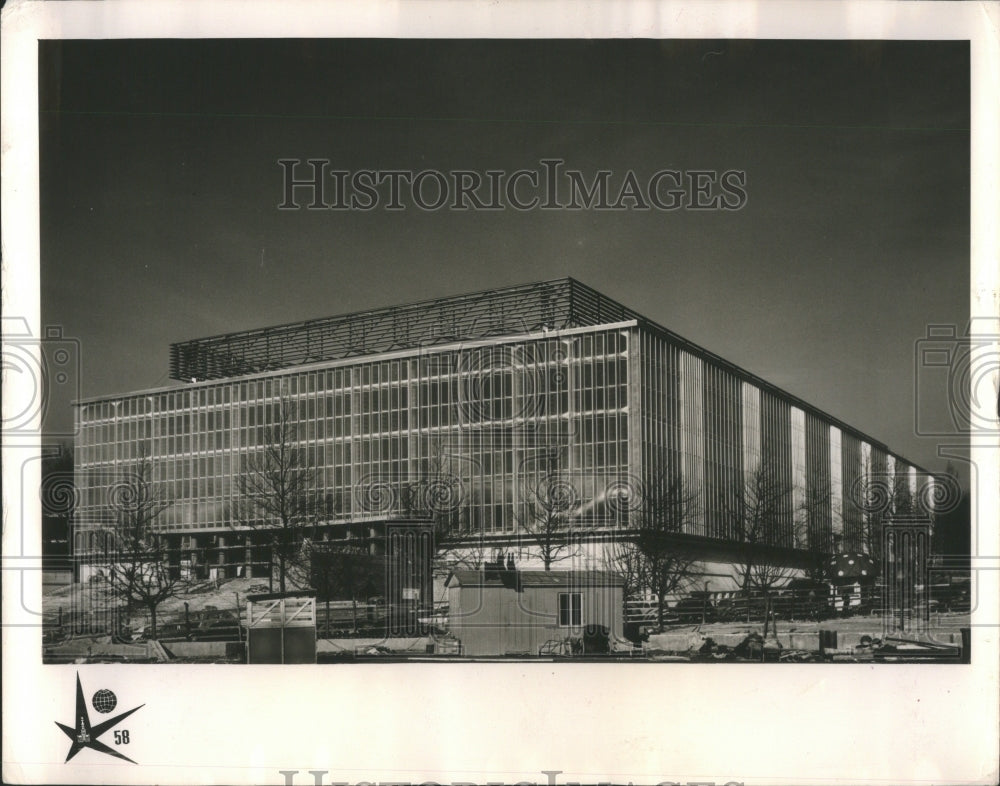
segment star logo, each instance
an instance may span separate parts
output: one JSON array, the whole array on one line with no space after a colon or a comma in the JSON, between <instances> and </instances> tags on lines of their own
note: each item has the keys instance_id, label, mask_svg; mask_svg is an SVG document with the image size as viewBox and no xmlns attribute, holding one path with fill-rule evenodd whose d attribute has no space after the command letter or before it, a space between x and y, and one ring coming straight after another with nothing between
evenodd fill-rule
<instances>
[{"instance_id":1,"label":"star logo","mask_svg":"<svg viewBox=\"0 0 1000 786\"><path fill-rule=\"evenodd\" d=\"M125 712L96 725L91 725L87 705L78 673L77 672L76 687L76 708L74 726L69 726L56 722L57 726L71 739L72 743L65 761L69 761L84 748L89 748L108 755L128 761L135 764L136 762L99 741L99 737L142 707L142 705Z\"/></svg>"}]
</instances>

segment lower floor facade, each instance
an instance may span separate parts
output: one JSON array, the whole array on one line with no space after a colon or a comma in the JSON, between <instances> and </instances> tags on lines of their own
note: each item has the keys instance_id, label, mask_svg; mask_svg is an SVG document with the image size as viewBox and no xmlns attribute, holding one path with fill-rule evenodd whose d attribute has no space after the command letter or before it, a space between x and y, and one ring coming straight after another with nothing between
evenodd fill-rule
<instances>
[{"instance_id":1,"label":"lower floor facade","mask_svg":"<svg viewBox=\"0 0 1000 786\"><path fill-rule=\"evenodd\" d=\"M438 540L433 521L391 519L347 525L338 523L316 528L306 546L313 564L301 571L293 583L322 590L329 573L359 572L358 560L364 557L379 567L365 566L368 576L364 597L417 601L424 607L444 600L446 579L454 570L479 570L498 559L512 560L520 570L601 571L626 575L630 568L622 563L622 545L631 543L636 534L626 530L577 531L560 534L543 549L537 536L520 533ZM680 591L732 592L742 589L748 565L769 566L765 579L777 587L791 579L820 574L829 558L842 550L818 551L743 543L677 533L668 537L667 551L685 558ZM220 531L164 534L166 555L175 577L192 581L260 578L262 584L272 584L279 569L272 547L272 533L266 530ZM932 525L928 518L915 518L886 524L872 556L881 573L871 579L887 578L894 569L894 560L902 553L920 553L919 563L929 565ZM113 533L109 530L85 530L86 548L78 550L73 560L73 580L80 582L96 580L115 564ZM643 595L642 587L625 581L625 596ZM326 594L342 595L349 590L335 581ZM352 554L352 565L332 558L337 555Z\"/></svg>"}]
</instances>

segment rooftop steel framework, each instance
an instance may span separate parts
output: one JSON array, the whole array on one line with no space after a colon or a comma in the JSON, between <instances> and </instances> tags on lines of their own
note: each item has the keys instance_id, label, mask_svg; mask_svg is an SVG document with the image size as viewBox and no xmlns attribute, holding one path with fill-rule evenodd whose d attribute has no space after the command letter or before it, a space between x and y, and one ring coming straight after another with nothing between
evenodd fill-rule
<instances>
[{"instance_id":1,"label":"rooftop steel framework","mask_svg":"<svg viewBox=\"0 0 1000 786\"><path fill-rule=\"evenodd\" d=\"M443 298L174 343L170 346L170 377L182 381L218 379L326 361L484 338L528 333L545 328L554 330L603 324L642 318L630 309L571 278L556 280Z\"/></svg>"},{"instance_id":2,"label":"rooftop steel framework","mask_svg":"<svg viewBox=\"0 0 1000 786\"><path fill-rule=\"evenodd\" d=\"M495 337L522 335L546 329L559 330L630 321L754 385L898 457L886 445L836 417L681 336L570 277L436 299L179 342L170 345L170 378L183 382L203 382L330 361Z\"/></svg>"}]
</instances>

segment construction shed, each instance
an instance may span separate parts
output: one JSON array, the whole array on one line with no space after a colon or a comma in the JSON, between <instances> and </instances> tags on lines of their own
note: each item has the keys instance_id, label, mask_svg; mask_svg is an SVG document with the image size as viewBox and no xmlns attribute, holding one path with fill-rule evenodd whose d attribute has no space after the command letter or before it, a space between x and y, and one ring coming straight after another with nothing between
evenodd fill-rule
<instances>
[{"instance_id":1,"label":"construction shed","mask_svg":"<svg viewBox=\"0 0 1000 786\"><path fill-rule=\"evenodd\" d=\"M449 605L450 633L460 641L462 655L483 656L596 653L622 639L623 580L615 573L591 570L545 571L541 570L482 569L454 571L446 581Z\"/></svg>"}]
</instances>

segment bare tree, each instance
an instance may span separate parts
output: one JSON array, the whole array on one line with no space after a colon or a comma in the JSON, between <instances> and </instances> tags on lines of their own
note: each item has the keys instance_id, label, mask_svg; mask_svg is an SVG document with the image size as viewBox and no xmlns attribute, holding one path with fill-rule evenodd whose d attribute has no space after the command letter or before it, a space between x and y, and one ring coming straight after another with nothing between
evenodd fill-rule
<instances>
[{"instance_id":1,"label":"bare tree","mask_svg":"<svg viewBox=\"0 0 1000 786\"><path fill-rule=\"evenodd\" d=\"M812 484L803 489L793 489L792 498L799 498L793 511L795 522L795 547L811 555L810 563L806 571L807 575L814 580L821 581L825 579L826 564L829 556L839 548L838 539L833 532L833 519L842 515L840 510L834 507L830 488L821 484ZM783 539L780 545L789 545Z\"/></svg>"},{"instance_id":2,"label":"bare tree","mask_svg":"<svg viewBox=\"0 0 1000 786\"><path fill-rule=\"evenodd\" d=\"M877 564L881 564L883 532L885 525L891 516L893 489L884 479L871 478L867 465L857 485L857 499L851 501L862 508L862 546L865 551Z\"/></svg>"},{"instance_id":3,"label":"bare tree","mask_svg":"<svg viewBox=\"0 0 1000 786\"><path fill-rule=\"evenodd\" d=\"M626 599L639 595L645 592L647 588L643 557L637 545L627 532L616 533L605 561L609 570L616 572L621 578L623 586L623 594Z\"/></svg>"},{"instance_id":4,"label":"bare tree","mask_svg":"<svg viewBox=\"0 0 1000 786\"><path fill-rule=\"evenodd\" d=\"M885 470L873 472L870 460L866 460L860 476L851 487L850 503L862 510L862 548L878 566L882 566L883 552L883 541L885 529L897 518L907 518L916 512L914 500L906 483L890 475Z\"/></svg>"},{"instance_id":5,"label":"bare tree","mask_svg":"<svg viewBox=\"0 0 1000 786\"><path fill-rule=\"evenodd\" d=\"M577 549L572 537L572 521L579 511L580 505L577 489L568 473L561 469L559 449L549 449L544 454L544 468L537 479L531 478L523 489L523 498L518 522L521 533L529 543L529 548L541 559L545 571L550 571L553 564L575 556Z\"/></svg>"},{"instance_id":6,"label":"bare tree","mask_svg":"<svg viewBox=\"0 0 1000 786\"><path fill-rule=\"evenodd\" d=\"M684 482L679 471L670 471L665 462L661 462L661 468L642 492L642 505L630 514L630 529L615 542L614 560L616 569L626 583L626 591L647 591L657 598L657 626L662 629L668 597L687 587L692 579L696 562L690 551L679 546L676 536L685 533L697 515L699 494Z\"/></svg>"},{"instance_id":7,"label":"bare tree","mask_svg":"<svg viewBox=\"0 0 1000 786\"><path fill-rule=\"evenodd\" d=\"M315 489L316 470L307 464L305 451L299 447L296 408L293 402L283 397L280 402L265 408L266 425L262 444L251 450L238 478L238 498L234 507L235 525L263 533L273 561L277 561L280 592L286 592L286 579L291 568L308 569L308 555L302 544L315 537L323 506Z\"/></svg>"},{"instance_id":8,"label":"bare tree","mask_svg":"<svg viewBox=\"0 0 1000 786\"><path fill-rule=\"evenodd\" d=\"M310 568L310 579L319 596L326 604L326 614L327 632L330 625L330 600L348 600L352 602L352 622L354 632L358 629L357 604L376 594L380 586L384 584L384 559L372 555L372 544L369 539L355 539L334 541L307 541L304 547Z\"/></svg>"},{"instance_id":9,"label":"bare tree","mask_svg":"<svg viewBox=\"0 0 1000 786\"><path fill-rule=\"evenodd\" d=\"M465 486L462 481L462 457L447 451L442 440L436 440L432 445L424 476L409 484L406 490L406 508L408 512L429 516L434 524L434 547L436 558L451 568L462 567L477 569L482 565L486 557L481 532L474 532L471 527L469 503Z\"/></svg>"},{"instance_id":10,"label":"bare tree","mask_svg":"<svg viewBox=\"0 0 1000 786\"><path fill-rule=\"evenodd\" d=\"M793 503L793 487L772 467L765 463L761 463L746 474L743 483L727 506L725 511L739 556L734 565L737 580L747 601L747 621L751 620L751 594L758 591L765 600L765 621L767 618L769 597L774 588L792 575L790 570L775 563L766 553L767 546L791 546Z\"/></svg>"},{"instance_id":11,"label":"bare tree","mask_svg":"<svg viewBox=\"0 0 1000 786\"><path fill-rule=\"evenodd\" d=\"M111 547L106 568L112 592L131 606L138 606L148 611L150 618L149 639L157 639L157 611L163 602L181 593L187 583L181 576L179 568L171 569L166 536L156 526L157 519L172 503L165 499L152 480L152 466L148 458L142 454L136 461L110 489L108 503L114 528L110 533Z\"/></svg>"}]
</instances>

